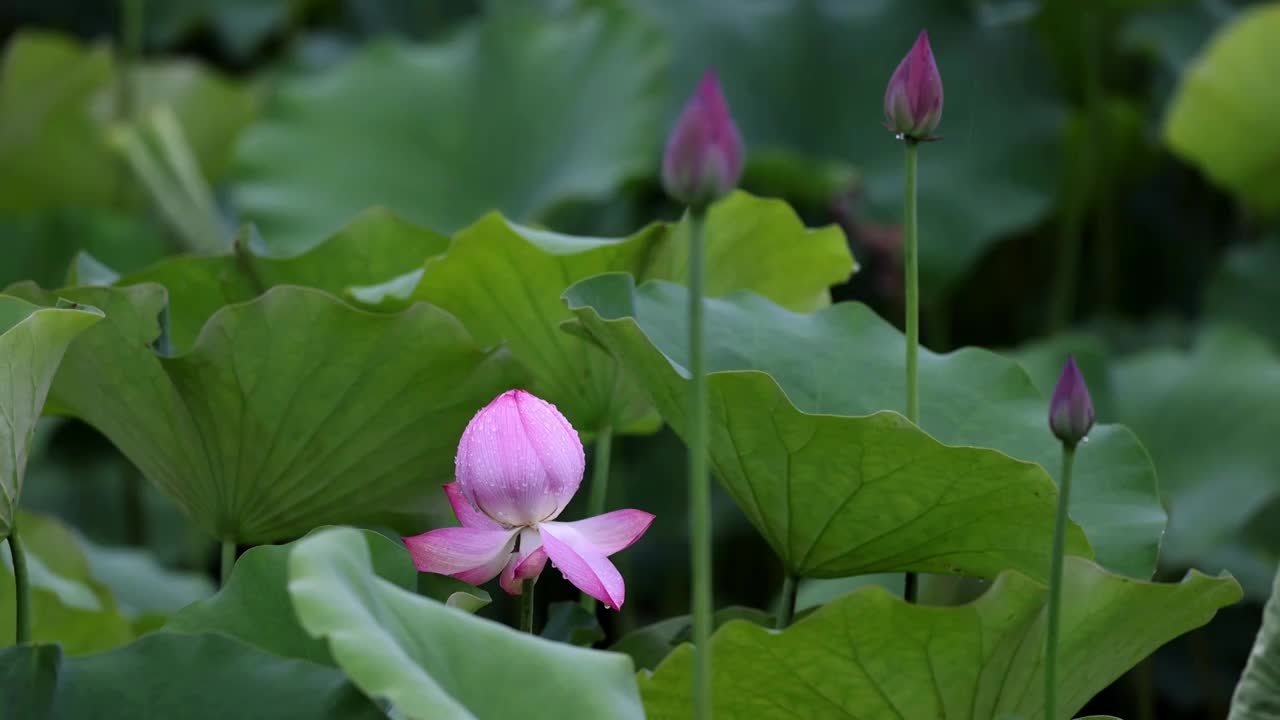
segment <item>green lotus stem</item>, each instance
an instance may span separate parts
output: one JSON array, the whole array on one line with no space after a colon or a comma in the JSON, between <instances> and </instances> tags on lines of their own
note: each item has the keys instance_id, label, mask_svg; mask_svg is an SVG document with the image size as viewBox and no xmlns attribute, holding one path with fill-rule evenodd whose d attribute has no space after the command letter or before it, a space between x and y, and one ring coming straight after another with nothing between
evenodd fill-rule
<instances>
[{"instance_id":1,"label":"green lotus stem","mask_svg":"<svg viewBox=\"0 0 1280 720\"><path fill-rule=\"evenodd\" d=\"M1075 450L1073 446L1063 444L1062 468L1052 551L1048 608L1048 623L1045 648L1045 719L1052 720L1057 717L1057 683L1056 676L1066 533L1072 472Z\"/></svg>"},{"instance_id":2,"label":"green lotus stem","mask_svg":"<svg viewBox=\"0 0 1280 720\"><path fill-rule=\"evenodd\" d=\"M225 587L229 580L236 560L236 543L232 540L224 540L221 544L220 584Z\"/></svg>"},{"instance_id":3,"label":"green lotus stem","mask_svg":"<svg viewBox=\"0 0 1280 720\"><path fill-rule=\"evenodd\" d=\"M20 540L15 519L8 538L10 551L12 557L15 587L15 634L16 644L20 645L31 642L30 585L25 550Z\"/></svg>"},{"instance_id":4,"label":"green lotus stem","mask_svg":"<svg viewBox=\"0 0 1280 720\"><path fill-rule=\"evenodd\" d=\"M690 404L688 438L689 464L693 637L696 652L694 679L694 718L708 720L712 715L711 688L711 656L709 644L712 628L712 522L710 506L710 484L707 454L708 409L705 370L705 347L703 305L705 262L704 233L705 207L693 207L690 212L689 295L689 340Z\"/></svg>"},{"instance_id":5,"label":"green lotus stem","mask_svg":"<svg viewBox=\"0 0 1280 720\"><path fill-rule=\"evenodd\" d=\"M917 217L917 163L918 141L906 136L903 140L905 151L904 226L904 247L906 354L906 403L907 417L912 423L919 424L918 362L919 328L918 228ZM907 572L904 586L904 599L911 604L916 601L918 583L915 573Z\"/></svg>"},{"instance_id":6,"label":"green lotus stem","mask_svg":"<svg viewBox=\"0 0 1280 720\"><path fill-rule=\"evenodd\" d=\"M604 514L607 496L610 468L613 430L611 425L607 424L597 432L594 447L593 469L587 516L592 517ZM580 605L589 612L595 612L596 600L586 593L581 593Z\"/></svg>"},{"instance_id":7,"label":"green lotus stem","mask_svg":"<svg viewBox=\"0 0 1280 720\"><path fill-rule=\"evenodd\" d=\"M794 616L798 587L797 578L790 573L784 575L780 601L775 628L784 629L790 625Z\"/></svg>"},{"instance_id":8,"label":"green lotus stem","mask_svg":"<svg viewBox=\"0 0 1280 720\"><path fill-rule=\"evenodd\" d=\"M534 616L534 579L523 579L521 587L520 624L520 629L525 632L533 634Z\"/></svg>"}]
</instances>

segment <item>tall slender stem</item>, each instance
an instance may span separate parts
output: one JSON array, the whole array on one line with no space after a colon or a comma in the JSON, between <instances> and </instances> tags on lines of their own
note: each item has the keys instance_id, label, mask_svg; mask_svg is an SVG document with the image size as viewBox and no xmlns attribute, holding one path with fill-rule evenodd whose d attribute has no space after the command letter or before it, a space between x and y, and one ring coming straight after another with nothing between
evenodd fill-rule
<instances>
[{"instance_id":1,"label":"tall slender stem","mask_svg":"<svg viewBox=\"0 0 1280 720\"><path fill-rule=\"evenodd\" d=\"M907 418L913 423L919 424L918 357L919 335L919 304L917 194L917 161L918 141L908 137L904 139L905 155L904 228L905 313L906 345L906 404ZM915 573L907 572L904 586L904 599L910 603L915 603L918 585Z\"/></svg>"},{"instance_id":2,"label":"tall slender stem","mask_svg":"<svg viewBox=\"0 0 1280 720\"><path fill-rule=\"evenodd\" d=\"M705 347L703 307L705 250L703 234L706 208L692 208L689 215L690 225L689 282L689 340L690 404L688 437L690 500L690 522L692 561L692 597L693 635L696 651L694 681L694 717L698 720L708 720L712 717L710 639L712 624L712 540L710 501L710 484L707 456L707 393L704 362Z\"/></svg>"},{"instance_id":3,"label":"tall slender stem","mask_svg":"<svg viewBox=\"0 0 1280 720\"><path fill-rule=\"evenodd\" d=\"M597 432L594 444L593 468L590 493L588 501L588 517L594 517L604 513L606 505L610 469L613 428L607 424ZM595 612L596 600L585 592L580 595L580 605L589 612Z\"/></svg>"},{"instance_id":4,"label":"tall slender stem","mask_svg":"<svg viewBox=\"0 0 1280 720\"><path fill-rule=\"evenodd\" d=\"M523 579L521 589L520 620L520 629L525 632L533 634L534 616L534 579Z\"/></svg>"},{"instance_id":5,"label":"tall slender stem","mask_svg":"<svg viewBox=\"0 0 1280 720\"><path fill-rule=\"evenodd\" d=\"M15 613L16 629L15 634L16 644L20 645L30 642L31 638L30 594L29 575L27 567L25 550L20 540L15 519L8 538L10 551L12 557L15 587Z\"/></svg>"},{"instance_id":6,"label":"tall slender stem","mask_svg":"<svg viewBox=\"0 0 1280 720\"><path fill-rule=\"evenodd\" d=\"M221 586L225 586L229 580L236 560L236 543L232 540L222 540L221 547L220 580Z\"/></svg>"},{"instance_id":7,"label":"tall slender stem","mask_svg":"<svg viewBox=\"0 0 1280 720\"><path fill-rule=\"evenodd\" d=\"M1046 635L1045 658L1045 720L1054 720L1057 716L1057 685L1056 676L1066 531L1075 447L1063 445L1062 468L1052 551L1048 609L1048 626Z\"/></svg>"},{"instance_id":8,"label":"tall slender stem","mask_svg":"<svg viewBox=\"0 0 1280 720\"><path fill-rule=\"evenodd\" d=\"M775 628L782 629L788 627L792 621L795 609L798 587L797 577L788 572L784 576L779 608Z\"/></svg>"}]
</instances>

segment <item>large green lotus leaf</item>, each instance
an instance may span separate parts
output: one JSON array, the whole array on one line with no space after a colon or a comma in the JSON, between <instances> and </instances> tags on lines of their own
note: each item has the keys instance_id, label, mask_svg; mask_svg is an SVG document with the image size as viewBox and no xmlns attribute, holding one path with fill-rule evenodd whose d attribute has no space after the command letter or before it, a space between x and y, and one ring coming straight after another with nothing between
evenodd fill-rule
<instances>
[{"instance_id":1,"label":"large green lotus leaf","mask_svg":"<svg viewBox=\"0 0 1280 720\"><path fill-rule=\"evenodd\" d=\"M176 718L187 720L222 720L229 717L250 720L319 720L324 718L370 720L386 716L354 688L339 670L301 660L276 657L231 638L213 634L189 635L161 632L150 634L125 647L109 652L81 658L65 658L57 645L23 645L0 653L0 705L21 708L23 712L4 716L30 720L57 720L63 718L94 718L98 720L153 720Z\"/></svg>"},{"instance_id":2,"label":"large green lotus leaf","mask_svg":"<svg viewBox=\"0 0 1280 720\"><path fill-rule=\"evenodd\" d=\"M109 588L96 580L91 565L73 531L49 517L23 512L18 516L21 535L27 555L31 591L32 637L37 642L58 642L72 655L100 652L129 642L134 636L129 620L121 613ZM0 619L0 647L12 646L15 641L15 594L10 552L7 541L0 544Z\"/></svg>"},{"instance_id":3,"label":"large green lotus leaf","mask_svg":"<svg viewBox=\"0 0 1280 720\"><path fill-rule=\"evenodd\" d=\"M0 78L0 209L25 211L60 206L114 207L140 197L131 186L121 186L129 173L108 141L108 126L117 119L118 76L112 57L105 46L85 47L68 38L43 32L24 32L9 41ZM136 75L136 110L141 116L160 105L172 106L203 173L214 180L224 170L234 138L253 116L255 101L247 90L188 61L172 61L161 64L145 64Z\"/></svg>"},{"instance_id":4,"label":"large green lotus leaf","mask_svg":"<svg viewBox=\"0 0 1280 720\"><path fill-rule=\"evenodd\" d=\"M797 398L770 376L757 370L723 371L726 351L749 355L764 346L761 341L786 344L791 339L768 329L768 308L784 312L753 295L755 328L744 328L731 315L745 294L709 305L708 327L715 327L710 354L711 461L729 492L793 574L832 577L899 570L912 570L993 577L1005 568L1016 568L1038 579L1046 576L1057 493L1044 469L992 450L943 445L896 413L882 412L858 418L834 414L831 406L806 412L791 403ZM663 354L668 327L656 328L661 311L646 302L679 286L651 282L631 297L630 276L600 276L575 287L569 293L588 329L628 364L678 434L686 432L687 383L676 355ZM1070 552L1092 555L1080 527L1071 527ZM820 373L820 357L811 357L794 370L815 377ZM850 372L847 358L840 374Z\"/></svg>"},{"instance_id":5,"label":"large green lotus leaf","mask_svg":"<svg viewBox=\"0 0 1280 720\"><path fill-rule=\"evenodd\" d=\"M594 238L563 235L520 226L493 214L457 234L446 254L428 261L424 270L387 286L357 290L353 297L381 308L397 308L417 299L430 302L457 315L482 343L504 342L535 378L533 390L558 406L578 429L591 434L607 424L634 432L653 428L653 409L640 387L625 374L617 379L617 363L594 342L562 331L559 324L573 317L560 298L566 287L587 277L611 271L629 272L638 277L685 280L689 223L652 225L626 238ZM785 203L736 193L711 208L706 224L709 295L721 295L740 289L752 289L789 308L804 312L829 304L829 287L846 279L854 268L844 235L836 226L810 231Z\"/></svg>"},{"instance_id":6,"label":"large green lotus leaf","mask_svg":"<svg viewBox=\"0 0 1280 720\"><path fill-rule=\"evenodd\" d=\"M518 219L535 219L564 199L607 195L627 179L651 170L657 161L663 96L658 92L667 54L655 30L616 11L568 13L552 21L540 21L527 13L499 10L454 34L443 44L411 47L384 43L360 51L345 65L320 75L283 80L263 119L243 139L236 159L234 200L246 218L258 224L275 252L296 252L328 234L369 205L384 204L415 222L452 232L494 208Z\"/></svg>"},{"instance_id":7,"label":"large green lotus leaf","mask_svg":"<svg viewBox=\"0 0 1280 720\"><path fill-rule=\"evenodd\" d=\"M22 488L26 465L37 421L41 415L50 386L67 347L76 337L101 319L101 313L89 310L65 308L43 308L16 297L0 295L0 419L4 419L0 426L0 537L7 537L12 527Z\"/></svg>"},{"instance_id":8,"label":"large green lotus leaf","mask_svg":"<svg viewBox=\"0 0 1280 720\"><path fill-rule=\"evenodd\" d=\"M98 429L206 531L218 538L252 545L297 536L321 524L377 520L408 530L420 527L423 513L437 504L438 485L450 479L457 440L474 411L522 377L505 351L479 349L454 317L422 303L396 315L376 315L355 309L322 291L291 286L278 286L251 302L224 307L209 320L189 353L172 357L159 356L149 347L159 333L155 319L166 301L162 287L146 284L122 288L72 288L58 294L102 308L108 316L70 348L52 388L50 405L59 412L80 417ZM14 290L41 294L26 285Z\"/></svg>"},{"instance_id":9,"label":"large green lotus leaf","mask_svg":"<svg viewBox=\"0 0 1280 720\"><path fill-rule=\"evenodd\" d=\"M1280 111L1280 92L1271 80L1280 69L1280 49L1273 40L1280 31L1280 6L1265 4L1245 12L1217 32L1195 62L1188 68L1164 118L1164 138L1174 153L1198 167L1217 184L1234 193L1254 209L1267 213L1280 212L1280 182L1275 182L1274 159L1280 151L1280 132L1273 121Z\"/></svg>"},{"instance_id":10,"label":"large green lotus leaf","mask_svg":"<svg viewBox=\"0 0 1280 720\"><path fill-rule=\"evenodd\" d=\"M1173 567L1215 562L1210 557L1236 541L1247 524L1255 517L1269 518L1268 504L1280 498L1280 456L1275 451L1275 440L1280 431L1280 420L1273 410L1280 402L1280 358L1266 341L1240 328L1210 327L1203 331L1190 351L1158 348L1113 363L1114 387L1118 416L1131 423L1147 442L1160 474L1170 517L1170 530L1162 560Z\"/></svg>"},{"instance_id":11,"label":"large green lotus leaf","mask_svg":"<svg viewBox=\"0 0 1280 720\"><path fill-rule=\"evenodd\" d=\"M186 608L174 616L165 627L166 631L189 633L215 632L230 636L276 655L332 665L333 660L324 641L307 634L299 623L288 592L288 564L290 554L301 540L284 545L260 546L251 549L238 558L228 582L215 596ZM383 580L408 591L415 590L418 575L403 545L373 531L359 530L357 540L368 546L374 573Z\"/></svg>"},{"instance_id":12,"label":"large green lotus leaf","mask_svg":"<svg viewBox=\"0 0 1280 720\"><path fill-rule=\"evenodd\" d=\"M825 519L843 513L893 529L930 509L921 521L956 513L944 525L971 513L1019 516L1023 522L970 524L955 531L974 540L985 537L984 549L1004 548L1003 559L1022 557L1018 567L1040 577L1045 568L1032 568L1034 554L1042 559L1055 496L1041 469L1012 462L1004 455L945 445L991 448L1055 472L1060 466L1060 447L1047 428L1047 403L1018 364L982 350L970 349L940 356L920 349L921 426L936 442L891 413L853 419L904 406L903 335L864 306L847 302L810 314L792 313L748 292L707 302L708 364L713 401L712 457L718 474L773 547L797 569L812 571L837 559L817 547L811 555L806 547ZM571 288L565 295L589 330L642 379L665 418L681 433L687 402L686 290L670 283L650 282L637 289L631 277L617 274L594 277ZM1104 566L1137 577L1151 576L1165 522L1149 457L1130 431L1120 426L1098 426L1078 456L1070 507ZM873 479L893 503L886 507L854 495L861 482ZM845 559L860 572L914 567L883 561L867 566ZM892 539L899 543L928 540L919 526ZM774 490L757 501L751 495L766 486ZM792 485L803 488L790 502L785 494ZM810 511L790 519L794 504ZM930 561L945 567L953 558L942 556ZM938 540L957 551L956 537ZM846 479L844 484L832 483L826 472ZM1004 545L1020 532L1023 542ZM811 538L795 546L787 538ZM995 546L991 532L1005 534ZM838 574L830 563L821 574ZM853 548L862 555L875 546ZM968 506L950 504L963 496Z\"/></svg>"},{"instance_id":13,"label":"large green lotus leaf","mask_svg":"<svg viewBox=\"0 0 1280 720\"><path fill-rule=\"evenodd\" d=\"M717 716L757 718L946 718L950 720L1035 720L1043 719L1043 670L1046 588L1014 572L1002 575L982 597L968 605L949 607L911 606L879 587L869 588L838 599L780 633L737 621L723 627L711 638L713 699ZM1240 600L1240 588L1231 577L1214 578L1193 572L1178 584L1156 584L1109 574L1088 561L1072 557L1067 560L1059 660L1059 699L1063 718L1069 718L1094 695L1151 652L1178 635L1207 623L1219 608ZM657 720L689 717L693 651L686 644L640 682L648 717Z\"/></svg>"},{"instance_id":14,"label":"large green lotus leaf","mask_svg":"<svg viewBox=\"0 0 1280 720\"><path fill-rule=\"evenodd\" d=\"M94 579L106 586L112 593L123 615L135 621L158 622L191 604L213 595L215 588L208 576L202 573L176 571L161 566L150 552L137 548L98 546L80 537L79 544L90 565Z\"/></svg>"},{"instance_id":15,"label":"large green lotus leaf","mask_svg":"<svg viewBox=\"0 0 1280 720\"><path fill-rule=\"evenodd\" d=\"M944 140L920 147L919 188L922 291L934 295L959 278L993 242L1038 220L1050 210L1060 175L1060 133L1065 109L1057 91L1053 69L1026 21L998 19L982 4L932 0L905 2L845 3L820 0L756 0L745 6L736 0L630 0L638 12L654 16L672 38L677 53L673 103L683 102L707 67L716 68L750 152L787 148L819 159L834 158L854 163L863 174L869 208L882 221L902 220L903 148L882 125L884 92L889 77L922 28L927 28L946 91L946 105L938 132Z\"/></svg>"},{"instance_id":16,"label":"large green lotus leaf","mask_svg":"<svg viewBox=\"0 0 1280 720\"><path fill-rule=\"evenodd\" d=\"M288 257L271 256L258 242L240 240L241 250L217 256L171 258L115 280L117 286L153 282L166 286L169 299L169 337L176 350L190 347L209 318L223 306L252 299L271 286L289 284L317 288L339 295L350 286L379 282L421 266L424 260L447 249L448 238L410 223L381 208L367 210L341 230L302 254Z\"/></svg>"},{"instance_id":17,"label":"large green lotus leaf","mask_svg":"<svg viewBox=\"0 0 1280 720\"><path fill-rule=\"evenodd\" d=\"M411 720L440 720L519 716L532 720L570 718L644 718L630 660L624 655L575 647L526 634L413 594L376 576L366 541L353 529L335 528L317 532L297 544L290 559L289 590L300 622L308 632L327 641L337 663L368 696L389 701L401 717Z\"/></svg>"}]
</instances>

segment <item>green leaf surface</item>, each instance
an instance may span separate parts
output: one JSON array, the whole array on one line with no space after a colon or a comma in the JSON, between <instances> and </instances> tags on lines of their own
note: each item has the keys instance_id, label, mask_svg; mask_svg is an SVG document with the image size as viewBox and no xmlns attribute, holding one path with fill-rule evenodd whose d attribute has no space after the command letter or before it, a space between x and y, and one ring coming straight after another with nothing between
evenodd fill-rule
<instances>
[{"instance_id":1,"label":"green leaf surface","mask_svg":"<svg viewBox=\"0 0 1280 720\"><path fill-rule=\"evenodd\" d=\"M1280 324L1275 321L1275 308L1280 306L1280 285L1273 280L1280 271L1280 241L1273 237L1260 242L1231 248L1211 278L1205 293L1204 315L1215 322L1241 325L1271 340L1275 347L1280 347Z\"/></svg>"},{"instance_id":2,"label":"green leaf surface","mask_svg":"<svg viewBox=\"0 0 1280 720\"><path fill-rule=\"evenodd\" d=\"M382 208L372 208L314 247L299 255L279 257L268 254L263 242L253 232L242 232L234 252L212 257L180 257L168 259L121 278L115 283L122 286L153 282L163 285L168 291L170 340L178 350L191 347L210 316L226 305L250 300L270 288L284 283L320 289L339 295L350 286L380 282L414 268L420 268L426 258L443 252L449 244L446 237L416 226Z\"/></svg>"},{"instance_id":3,"label":"green leaf surface","mask_svg":"<svg viewBox=\"0 0 1280 720\"><path fill-rule=\"evenodd\" d=\"M600 273L620 271L644 278L685 280L689 224L653 224L626 238L592 238L565 235L519 226L493 213L456 235L447 253L429 261L412 282L413 291L405 295L406 280L397 280L401 302L428 301L458 316L482 344L505 343L536 380L531 390L555 404L581 432L592 434L607 424L629 431L653 430L656 420L643 390L627 376L616 378L616 362L596 344L564 332L559 324L573 317L560 297L570 284ZM804 312L829 304L829 286L844 281L855 268L843 233L835 226L810 231L785 203L736 193L711 208L706 225L709 295L719 295L750 288L789 308ZM385 288L359 290L355 297L376 302L380 308L397 307Z\"/></svg>"},{"instance_id":4,"label":"green leaf surface","mask_svg":"<svg viewBox=\"0 0 1280 720\"><path fill-rule=\"evenodd\" d=\"M903 148L882 125L885 84L921 29L926 27L946 90L946 104L938 133L944 140L920 147L919 189L922 292L933 296L945 290L994 242L1037 221L1051 209L1060 174L1060 133L1065 110L1052 69L1027 21L996 18L986 5L938 0L869 3L754 1L747 7L736 0L631 0L630 5L659 22L674 43L676 71L670 119L708 67L715 67L750 152L787 149L820 159L836 159L855 163L863 178L869 208L879 221L902 221Z\"/></svg>"},{"instance_id":5,"label":"green leaf surface","mask_svg":"<svg viewBox=\"0 0 1280 720\"><path fill-rule=\"evenodd\" d=\"M326 718L369 720L386 716L349 684L340 671L305 661L275 657L231 638L214 634L188 635L154 632L123 648L89 657L64 658L56 645L24 645L0 652L0 700L20 707L25 714L5 715L26 720L54 720L60 718L94 718L98 720L133 720L171 718L190 720L224 720L231 717L247 720L316 720Z\"/></svg>"},{"instance_id":6,"label":"green leaf surface","mask_svg":"<svg viewBox=\"0 0 1280 720\"><path fill-rule=\"evenodd\" d=\"M896 414L878 411L903 406L903 336L864 306L847 302L809 315L791 313L747 292L706 305L712 416L711 455L715 470L737 502L778 553L798 574L826 576L908 569L989 576L1008 566L1042 578L1047 568L1048 539L1056 497L1043 468L1059 468L1060 447L1047 428L1047 402L1016 363L974 348L942 356L920 350L921 421L927 436ZM1141 578L1152 575L1165 519L1149 457L1130 431L1120 426L1098 426L1077 459L1071 509L1104 566ZM650 282L636 290L629 276L607 274L577 284L565 295L585 325L638 376L676 432L683 432L686 397L685 290L669 283ZM1076 535L1074 551L1087 553L1082 536Z\"/></svg>"},{"instance_id":7,"label":"green leaf surface","mask_svg":"<svg viewBox=\"0 0 1280 720\"><path fill-rule=\"evenodd\" d=\"M120 612L109 588L95 579L92 569L75 533L59 522L49 517L24 512L19 515L21 535L27 555L31 591L32 637L35 642L58 642L72 656L107 650L129 642L135 636L129 620ZM15 641L15 594L11 558L8 541L0 542L0 619L0 647L12 646Z\"/></svg>"},{"instance_id":8,"label":"green leaf surface","mask_svg":"<svg viewBox=\"0 0 1280 720\"><path fill-rule=\"evenodd\" d=\"M1211 326L1202 331L1191 350L1155 349L1118 360L1113 367L1117 412L1145 438L1158 469L1170 516L1170 528L1162 560L1171 567L1218 566L1224 557L1216 557L1245 538L1245 528L1256 519L1271 529L1269 504L1280 498L1280 458L1275 451L1275 440L1280 431L1280 420L1273 410L1280 402L1280 357L1267 342L1243 329ZM1271 532L1270 558L1280 549L1280 539Z\"/></svg>"},{"instance_id":9,"label":"green leaf surface","mask_svg":"<svg viewBox=\"0 0 1280 720\"><path fill-rule=\"evenodd\" d=\"M81 538L80 545L87 557L94 579L110 589L124 616L135 619L145 616L154 619L166 617L193 603L212 596L216 588L206 575L172 570L160 566L151 554L143 550L133 548L98 546Z\"/></svg>"},{"instance_id":10,"label":"green leaf surface","mask_svg":"<svg viewBox=\"0 0 1280 720\"><path fill-rule=\"evenodd\" d=\"M1275 183L1275 158L1280 151L1280 131L1273 120L1280 114L1280 91L1272 80L1276 72L1280 72L1280 47L1273 41L1280 31L1280 7L1265 3L1242 13L1218 31L1185 73L1165 116L1163 132L1165 141L1177 156L1200 168L1213 182L1232 192L1257 211L1271 214L1280 211L1280 183Z\"/></svg>"},{"instance_id":11,"label":"green leaf surface","mask_svg":"<svg viewBox=\"0 0 1280 720\"><path fill-rule=\"evenodd\" d=\"M682 643L688 642L692 634L692 615L683 615L665 619L633 631L622 637L609 650L629 655L639 670L650 670L654 668ZM730 606L717 610L713 615L713 631L729 621L743 621L770 628L775 625L775 618L770 614L755 608Z\"/></svg>"},{"instance_id":12,"label":"green leaf surface","mask_svg":"<svg viewBox=\"0 0 1280 720\"><path fill-rule=\"evenodd\" d=\"M251 549L238 558L228 582L215 596L192 605L175 615L164 628L169 632L193 634L215 632L235 638L272 654L333 666L333 661L324 642L307 634L299 623L288 592L288 564L290 554L300 541L283 545L263 545ZM414 590L417 580L417 574L403 545L372 531L356 531L358 541L367 544L375 574L383 580L406 590Z\"/></svg>"},{"instance_id":13,"label":"green leaf surface","mask_svg":"<svg viewBox=\"0 0 1280 720\"><path fill-rule=\"evenodd\" d=\"M76 337L101 319L101 312L77 309L42 308L15 297L0 294L0 417L3 421L0 425L0 537L7 537L13 525L35 428L60 362L67 348Z\"/></svg>"},{"instance_id":14,"label":"green leaf surface","mask_svg":"<svg viewBox=\"0 0 1280 720\"><path fill-rule=\"evenodd\" d=\"M1228 720L1269 720L1280 715L1280 573L1278 573L1270 596L1264 608L1262 621L1247 663L1233 694Z\"/></svg>"},{"instance_id":15,"label":"green leaf surface","mask_svg":"<svg viewBox=\"0 0 1280 720\"><path fill-rule=\"evenodd\" d=\"M159 357L149 346L159 333L155 320L166 300L162 287L147 284L123 288L75 288L59 294L105 309L108 319L84 334L69 352L51 391L51 405L96 427L205 530L215 537L250 545L298 536L319 525L340 522L382 522L402 530L421 529L423 514L438 506L439 486L453 476L453 455L462 430L477 408L519 381L519 374L506 352L479 349L454 317L422 303L396 315L376 315L357 310L321 291L290 286L276 287L252 302L228 306L213 315L188 353L173 357ZM40 297L40 292L24 286L15 289Z\"/></svg>"},{"instance_id":16,"label":"green leaf surface","mask_svg":"<svg viewBox=\"0 0 1280 720\"><path fill-rule=\"evenodd\" d=\"M452 232L494 208L521 220L536 219L564 199L604 196L629 178L651 171L657 161L662 97L658 90L667 56L654 30L616 11L567 13L545 23L520 12L496 11L437 45L411 47L385 43L363 49L342 66L321 75L290 78L281 84L263 119L244 138L236 158L234 200L246 218L258 224L274 252L296 252L328 234L369 205L384 204L415 222Z\"/></svg>"},{"instance_id":17,"label":"green leaf surface","mask_svg":"<svg viewBox=\"0 0 1280 720\"><path fill-rule=\"evenodd\" d=\"M1043 719L1043 664L1045 587L1015 573L1006 573L981 598L967 605L946 608L909 605L879 587L868 588L833 602L779 633L747 623L729 623L711 638L713 700L717 716L759 719L896 717L959 720ZM1174 637L1208 622L1218 609L1237 601L1242 593L1234 580L1192 573L1179 584L1156 584L1113 575L1080 558L1068 558L1064 587L1059 702L1066 719L1143 657ZM693 648L685 645L640 682L649 719L689 718Z\"/></svg>"},{"instance_id":18,"label":"green leaf surface","mask_svg":"<svg viewBox=\"0 0 1280 720\"><path fill-rule=\"evenodd\" d=\"M534 720L574 717L643 718L630 660L618 654L579 648L538 638L423 598L375 577L368 546L355 529L329 529L313 534L298 544L290 557L289 590L301 623L308 632L327 641L337 663L368 696L389 700L401 717L413 720L518 716Z\"/></svg>"},{"instance_id":19,"label":"green leaf surface","mask_svg":"<svg viewBox=\"0 0 1280 720\"><path fill-rule=\"evenodd\" d=\"M605 633L594 613L587 610L577 601L560 601L549 605L545 624L540 634L541 637L551 640L581 647L591 647L597 642L605 638Z\"/></svg>"},{"instance_id":20,"label":"green leaf surface","mask_svg":"<svg viewBox=\"0 0 1280 720\"><path fill-rule=\"evenodd\" d=\"M0 210L28 211L61 206L116 207L135 204L141 196L133 185L120 183L130 175L107 139L111 124L122 119L116 105L118 76L114 60L106 46L85 47L66 37L37 31L18 34L7 46L0 78ZM204 175L215 180L225 169L233 140L252 117L256 102L248 91L188 60L143 65L136 75L136 111L140 117L161 104L173 108Z\"/></svg>"}]
</instances>

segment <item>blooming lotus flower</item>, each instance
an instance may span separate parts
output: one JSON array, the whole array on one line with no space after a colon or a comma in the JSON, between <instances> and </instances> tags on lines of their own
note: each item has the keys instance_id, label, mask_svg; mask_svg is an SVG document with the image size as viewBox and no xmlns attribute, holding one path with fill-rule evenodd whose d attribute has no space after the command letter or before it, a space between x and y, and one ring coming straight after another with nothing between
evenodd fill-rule
<instances>
[{"instance_id":1,"label":"blooming lotus flower","mask_svg":"<svg viewBox=\"0 0 1280 720\"><path fill-rule=\"evenodd\" d=\"M549 559L573 585L610 608L619 609L625 600L624 582L618 570L607 558L633 544L647 530L655 516L638 510L620 510L574 522L555 522L579 487L585 467L584 451L577 432L555 406L523 390L510 390L497 397L470 421L460 441L456 457L456 481L443 487L461 527L439 529L403 539L419 571L453 576L476 586L499 576L501 587L510 594L521 595L523 579L537 579Z\"/></svg>"},{"instance_id":2,"label":"blooming lotus flower","mask_svg":"<svg viewBox=\"0 0 1280 720\"><path fill-rule=\"evenodd\" d=\"M742 174L744 150L741 136L734 122L715 73L709 70L700 82L694 95L684 109L670 135L665 149L662 168L662 183L669 196L694 207L704 206L728 193L736 186Z\"/></svg>"},{"instance_id":3,"label":"blooming lotus flower","mask_svg":"<svg viewBox=\"0 0 1280 720\"><path fill-rule=\"evenodd\" d=\"M918 141L934 139L932 133L940 121L943 105L943 86L928 39L927 31L922 31L911 49L896 68L889 81L884 98L884 110L887 127L896 134Z\"/></svg>"},{"instance_id":4,"label":"blooming lotus flower","mask_svg":"<svg viewBox=\"0 0 1280 720\"><path fill-rule=\"evenodd\" d=\"M1073 357L1069 354L1066 363L1051 399L1049 415L1049 423L1052 431L1068 448L1073 448L1086 437L1095 421L1095 413L1085 381Z\"/></svg>"}]
</instances>

